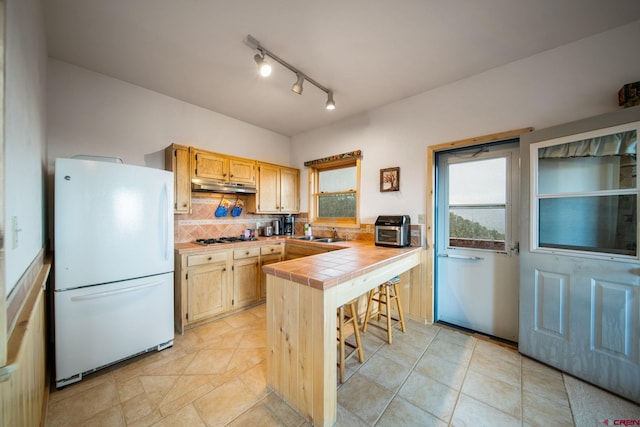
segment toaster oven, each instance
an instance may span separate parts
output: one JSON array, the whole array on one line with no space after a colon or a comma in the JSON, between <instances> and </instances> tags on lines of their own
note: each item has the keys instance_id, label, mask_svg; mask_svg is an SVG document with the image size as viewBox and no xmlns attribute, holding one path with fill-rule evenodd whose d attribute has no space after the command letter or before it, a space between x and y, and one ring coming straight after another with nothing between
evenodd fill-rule
<instances>
[{"instance_id":1,"label":"toaster oven","mask_svg":"<svg viewBox=\"0 0 640 427\"><path fill-rule=\"evenodd\" d=\"M379 216L375 223L375 245L379 246L400 247L409 246L411 242L410 235L410 219L409 215L386 215L384 216Z\"/></svg>"}]
</instances>

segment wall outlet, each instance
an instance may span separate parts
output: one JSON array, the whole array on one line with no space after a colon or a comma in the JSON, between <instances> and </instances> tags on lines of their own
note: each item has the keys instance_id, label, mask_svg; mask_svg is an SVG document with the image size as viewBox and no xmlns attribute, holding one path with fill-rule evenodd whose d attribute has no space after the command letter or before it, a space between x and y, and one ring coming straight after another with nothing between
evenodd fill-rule
<instances>
[{"instance_id":1,"label":"wall outlet","mask_svg":"<svg viewBox=\"0 0 640 427\"><path fill-rule=\"evenodd\" d=\"M425 215L423 214L419 214L418 217L418 223L421 224L425 224Z\"/></svg>"}]
</instances>

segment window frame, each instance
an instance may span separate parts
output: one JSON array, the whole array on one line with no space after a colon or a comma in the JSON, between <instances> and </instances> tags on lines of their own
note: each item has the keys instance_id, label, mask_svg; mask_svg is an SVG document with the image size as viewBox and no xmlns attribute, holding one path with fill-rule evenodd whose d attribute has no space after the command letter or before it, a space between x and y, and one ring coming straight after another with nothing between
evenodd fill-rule
<instances>
[{"instance_id":1,"label":"window frame","mask_svg":"<svg viewBox=\"0 0 640 427\"><path fill-rule=\"evenodd\" d=\"M309 218L309 223L313 226L331 227L340 228L354 228L360 226L360 204L361 158L355 158L343 159L310 166L308 170L308 180L309 208L308 212ZM356 203L356 214L354 218L350 217L342 217L336 218L318 216L319 196L323 193L319 193L320 178L320 173L327 171L338 169L350 168L351 167L356 167L356 189L352 191L355 195Z\"/></svg>"},{"instance_id":2,"label":"window frame","mask_svg":"<svg viewBox=\"0 0 640 427\"><path fill-rule=\"evenodd\" d=\"M640 263L640 249L637 245L640 240L640 228L636 223L636 254L632 255L621 254L613 252L593 251L569 248L540 246L539 236L540 210L540 200L558 198L593 197L631 195L636 195L636 221L638 221L638 210L640 206L640 180L636 177L636 188L561 192L553 192L539 193L539 165L538 150L542 148L557 145L618 133L636 130L636 134L640 137L640 121L633 122L565 136L537 142L530 145L530 224L530 251L535 253L564 255L592 259L600 259ZM637 167L637 147L636 149L636 169Z\"/></svg>"},{"instance_id":3,"label":"window frame","mask_svg":"<svg viewBox=\"0 0 640 427\"><path fill-rule=\"evenodd\" d=\"M451 207L462 206L469 206L471 205L451 204L449 199L450 195L450 189L448 184L445 189L446 193L446 208L449 214L445 219L446 249L476 250L483 251L488 251L496 253L508 253L508 242L513 240L518 236L513 236L512 221L510 211L513 205L511 184L511 180L508 178L512 165L513 158L509 150L504 151L499 149L477 157L473 161L483 160L504 159L505 163L505 200L504 204L496 203L478 204L477 207L482 208L500 207L504 209L504 240L499 241L480 239L469 239L469 245L452 245L451 240L461 240L451 237L451 230L450 217ZM450 174L450 166L454 164L469 163L471 160L466 158L456 159L452 158L447 161L447 174Z\"/></svg>"}]
</instances>

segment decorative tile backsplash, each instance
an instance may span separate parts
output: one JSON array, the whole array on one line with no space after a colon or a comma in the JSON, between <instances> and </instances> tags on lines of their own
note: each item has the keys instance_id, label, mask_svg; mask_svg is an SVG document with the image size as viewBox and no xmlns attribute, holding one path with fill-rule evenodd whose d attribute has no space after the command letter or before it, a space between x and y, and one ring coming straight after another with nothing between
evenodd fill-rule
<instances>
[{"instance_id":1,"label":"decorative tile backsplash","mask_svg":"<svg viewBox=\"0 0 640 427\"><path fill-rule=\"evenodd\" d=\"M174 237L175 243L182 243L191 242L199 238L216 238L224 236L240 236L244 229L257 229L266 225L271 225L272 221L283 217L285 215L275 215L253 214L243 211L239 216L233 217L230 212L227 216L217 217L215 213L223 196L214 196L205 198L193 198L191 202L192 214L175 214L174 219ZM339 228L337 231L340 238L350 240L374 241L374 224L361 224L359 228ZM295 235L304 235L304 224L308 222L308 215L306 212L295 215ZM412 233L411 242L412 246L420 246L421 242L422 225L411 225ZM313 227L314 236L329 237L333 236L333 228L327 227Z\"/></svg>"},{"instance_id":2,"label":"decorative tile backsplash","mask_svg":"<svg viewBox=\"0 0 640 427\"><path fill-rule=\"evenodd\" d=\"M174 217L174 239L176 243L180 243L191 242L199 238L216 238L224 236L240 236L243 230L248 229L256 229L258 224L261 226L266 225L281 216L275 215L262 215L250 214L243 211L239 216L233 217L229 211L228 216L217 217L215 213L223 196L217 196L208 198L193 198L191 202L192 210L192 214L176 214Z\"/></svg>"}]
</instances>

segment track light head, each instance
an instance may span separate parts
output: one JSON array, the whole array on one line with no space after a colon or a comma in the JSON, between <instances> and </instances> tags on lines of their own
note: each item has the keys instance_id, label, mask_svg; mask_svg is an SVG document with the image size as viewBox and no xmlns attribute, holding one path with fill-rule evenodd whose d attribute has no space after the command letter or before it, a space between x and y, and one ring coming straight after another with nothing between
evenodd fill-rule
<instances>
[{"instance_id":1,"label":"track light head","mask_svg":"<svg viewBox=\"0 0 640 427\"><path fill-rule=\"evenodd\" d=\"M333 97L333 93L334 92L330 91L327 94L326 110L334 110L335 108L335 103Z\"/></svg>"},{"instance_id":2,"label":"track light head","mask_svg":"<svg viewBox=\"0 0 640 427\"><path fill-rule=\"evenodd\" d=\"M264 55L265 54L255 54L254 59L258 65L259 71L261 76L266 77L270 75L272 70L270 64L265 60Z\"/></svg>"},{"instance_id":3,"label":"track light head","mask_svg":"<svg viewBox=\"0 0 640 427\"><path fill-rule=\"evenodd\" d=\"M301 95L303 91L303 85L305 78L305 76L301 73L296 73L297 79L293 86L292 87L292 91L297 94Z\"/></svg>"}]
</instances>

